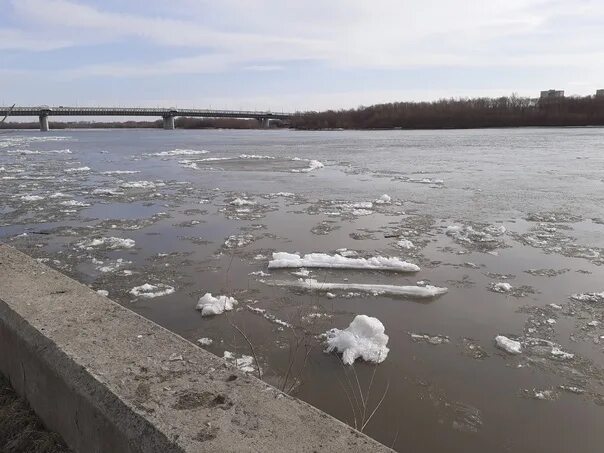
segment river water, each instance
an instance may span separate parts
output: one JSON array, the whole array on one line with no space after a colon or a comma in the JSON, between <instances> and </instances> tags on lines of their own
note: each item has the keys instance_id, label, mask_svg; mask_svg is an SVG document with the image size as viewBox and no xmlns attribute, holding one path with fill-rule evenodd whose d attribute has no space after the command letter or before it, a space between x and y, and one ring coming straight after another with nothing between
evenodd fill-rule
<instances>
[{"instance_id":1,"label":"river water","mask_svg":"<svg viewBox=\"0 0 604 453\"><path fill-rule=\"evenodd\" d=\"M208 351L238 359L237 364L256 373L250 342L266 380L354 426L369 420L363 431L399 451L507 452L595 452L604 450L604 293L604 239L604 129L595 128L461 130L457 131L378 131L370 132L100 130L91 131L11 132L0 134L0 239L97 290L108 291L109 297L194 342L204 337ZM343 254L350 257L398 257L421 267L418 273L399 273L371 270L309 269L309 276L319 282L435 286L449 289L439 297L420 299L344 289L326 291L279 285L298 281L297 269L267 269L273 252ZM334 327L344 329L359 313L380 319L389 338L387 358L379 365L357 360L353 366L344 365L336 353L326 354L323 333ZM207 292L234 297L238 302L233 311L212 317L202 317L195 304ZM495 346L498 334L521 343L521 354L511 354ZM390 202L375 202L386 193Z\"/></svg>"}]
</instances>

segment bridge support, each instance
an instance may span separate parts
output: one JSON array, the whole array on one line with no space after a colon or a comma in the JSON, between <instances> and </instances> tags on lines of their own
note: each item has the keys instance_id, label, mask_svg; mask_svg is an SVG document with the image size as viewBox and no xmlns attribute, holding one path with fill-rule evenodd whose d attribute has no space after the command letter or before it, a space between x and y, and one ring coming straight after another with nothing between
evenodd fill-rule
<instances>
[{"instance_id":1,"label":"bridge support","mask_svg":"<svg viewBox=\"0 0 604 453\"><path fill-rule=\"evenodd\" d=\"M270 119L265 117L264 117L259 120L260 122L260 128L265 129L269 129L270 127Z\"/></svg>"},{"instance_id":2,"label":"bridge support","mask_svg":"<svg viewBox=\"0 0 604 453\"><path fill-rule=\"evenodd\" d=\"M175 128L175 120L174 116L164 116L163 119L163 128L166 130L174 130Z\"/></svg>"},{"instance_id":3,"label":"bridge support","mask_svg":"<svg viewBox=\"0 0 604 453\"><path fill-rule=\"evenodd\" d=\"M49 131L49 126L48 113L41 112L39 116L40 131L45 132L45 131Z\"/></svg>"}]
</instances>

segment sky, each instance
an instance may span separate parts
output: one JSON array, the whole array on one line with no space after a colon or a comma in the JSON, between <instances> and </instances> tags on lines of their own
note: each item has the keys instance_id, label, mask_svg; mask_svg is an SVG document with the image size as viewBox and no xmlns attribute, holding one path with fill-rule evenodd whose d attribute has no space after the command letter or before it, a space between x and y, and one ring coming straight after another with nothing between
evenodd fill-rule
<instances>
[{"instance_id":1,"label":"sky","mask_svg":"<svg viewBox=\"0 0 604 453\"><path fill-rule=\"evenodd\" d=\"M587 95L604 86L604 0L587 0L197 0L0 0L0 105L57 105L148 106L268 110L285 112L347 108L383 102L423 100L456 97L519 95L536 97L541 89L564 89L567 94Z\"/></svg>"}]
</instances>

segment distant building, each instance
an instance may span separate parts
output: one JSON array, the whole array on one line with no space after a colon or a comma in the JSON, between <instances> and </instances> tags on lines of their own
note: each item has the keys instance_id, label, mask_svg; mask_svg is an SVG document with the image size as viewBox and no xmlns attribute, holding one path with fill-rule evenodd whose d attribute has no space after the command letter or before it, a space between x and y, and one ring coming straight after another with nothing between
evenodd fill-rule
<instances>
[{"instance_id":1,"label":"distant building","mask_svg":"<svg viewBox=\"0 0 604 453\"><path fill-rule=\"evenodd\" d=\"M553 99L564 98L564 90L557 90L551 89L549 90L541 91L540 95L540 99Z\"/></svg>"},{"instance_id":2,"label":"distant building","mask_svg":"<svg viewBox=\"0 0 604 453\"><path fill-rule=\"evenodd\" d=\"M596 90L596 96L600 97L604 97L604 89L600 89Z\"/></svg>"}]
</instances>

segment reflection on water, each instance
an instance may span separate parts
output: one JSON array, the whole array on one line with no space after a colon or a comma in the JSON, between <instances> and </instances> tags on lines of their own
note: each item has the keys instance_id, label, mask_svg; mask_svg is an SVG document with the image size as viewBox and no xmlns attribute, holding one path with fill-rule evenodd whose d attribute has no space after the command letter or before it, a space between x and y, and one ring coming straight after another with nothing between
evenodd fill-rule
<instances>
[{"instance_id":1,"label":"reflection on water","mask_svg":"<svg viewBox=\"0 0 604 453\"><path fill-rule=\"evenodd\" d=\"M17 132L0 136L0 238L181 335L250 372L258 372L249 347L234 325L247 335L259 360L263 379L340 418L401 451L514 451L591 452L603 449L604 363L604 271L604 145L601 128L452 131L324 132L264 131L105 131ZM324 333L332 328L345 329L358 313L380 319L389 338L387 358L378 365L357 361L353 367L344 365L338 355L324 353ZM306 253L317 252L351 258L397 257L421 267L415 274L363 269L267 269L273 252ZM210 318L195 309L199 298L208 293L236 298L234 309ZM439 297L417 298L381 292L378 285L448 288ZM494 345L498 334L521 344L521 354L509 354ZM281 285L307 278L315 284Z\"/></svg>"}]
</instances>

